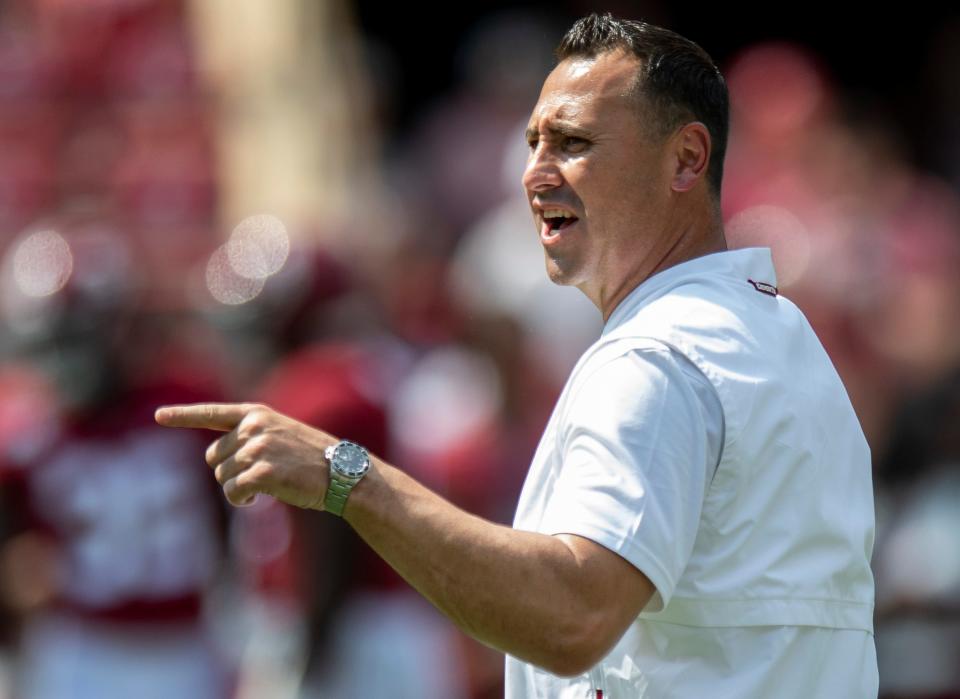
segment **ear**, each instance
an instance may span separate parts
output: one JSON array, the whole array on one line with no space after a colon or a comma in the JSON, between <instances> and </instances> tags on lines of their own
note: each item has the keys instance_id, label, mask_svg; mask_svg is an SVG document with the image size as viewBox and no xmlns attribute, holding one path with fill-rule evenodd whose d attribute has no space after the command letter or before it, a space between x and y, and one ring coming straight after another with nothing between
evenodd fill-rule
<instances>
[{"instance_id":1,"label":"ear","mask_svg":"<svg viewBox=\"0 0 960 699\"><path fill-rule=\"evenodd\" d=\"M686 124L674 135L672 148L674 168L671 183L671 190L678 192L685 192L691 190L707 171L711 150L711 140L708 128L701 122L697 121Z\"/></svg>"}]
</instances>

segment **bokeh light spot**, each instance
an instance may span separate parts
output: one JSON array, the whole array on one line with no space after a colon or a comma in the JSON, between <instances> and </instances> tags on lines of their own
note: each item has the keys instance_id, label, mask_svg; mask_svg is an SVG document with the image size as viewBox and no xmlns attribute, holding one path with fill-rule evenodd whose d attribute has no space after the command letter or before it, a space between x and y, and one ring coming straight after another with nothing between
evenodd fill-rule
<instances>
[{"instance_id":1,"label":"bokeh light spot","mask_svg":"<svg viewBox=\"0 0 960 699\"><path fill-rule=\"evenodd\" d=\"M286 261L290 250L290 240L286 227L280 219L273 215L263 214L248 217L239 223L234 229L226 245L229 262L236 274L249 279L264 279L280 270Z\"/></svg>"},{"instance_id":2,"label":"bokeh light spot","mask_svg":"<svg viewBox=\"0 0 960 699\"><path fill-rule=\"evenodd\" d=\"M18 290L26 296L41 297L52 295L64 287L73 271L73 257L68 243L60 234L52 230L45 230L32 233L19 243L13 258L13 278Z\"/></svg>"},{"instance_id":3,"label":"bokeh light spot","mask_svg":"<svg viewBox=\"0 0 960 699\"><path fill-rule=\"evenodd\" d=\"M262 291L264 284L264 278L249 278L238 274L230 263L228 256L227 245L222 245L212 253L207 265L205 278L207 287L213 297L222 304L231 305L239 305L251 301Z\"/></svg>"}]
</instances>

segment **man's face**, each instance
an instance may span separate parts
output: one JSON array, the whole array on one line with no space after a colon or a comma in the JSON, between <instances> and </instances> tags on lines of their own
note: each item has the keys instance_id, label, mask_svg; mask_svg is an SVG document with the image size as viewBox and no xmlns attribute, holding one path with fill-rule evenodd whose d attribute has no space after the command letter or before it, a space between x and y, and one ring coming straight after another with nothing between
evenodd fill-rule
<instances>
[{"instance_id":1,"label":"man's face","mask_svg":"<svg viewBox=\"0 0 960 699\"><path fill-rule=\"evenodd\" d=\"M523 183L543 245L548 276L557 284L578 286L597 304L610 296L625 277L645 264L662 228L665 199L669 193L669 177L662 144L651 144L644 138L645 128L633 97L627 95L640 61L626 52L605 52L592 59L568 59L560 63L547 78L527 126L527 140L530 147ZM557 209L573 215L577 220L557 229L563 218L552 223L545 215Z\"/></svg>"}]
</instances>

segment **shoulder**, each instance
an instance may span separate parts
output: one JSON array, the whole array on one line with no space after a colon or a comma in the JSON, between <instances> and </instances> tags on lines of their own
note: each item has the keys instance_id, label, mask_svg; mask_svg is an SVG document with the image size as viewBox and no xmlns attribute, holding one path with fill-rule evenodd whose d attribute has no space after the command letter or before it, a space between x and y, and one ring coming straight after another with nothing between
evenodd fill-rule
<instances>
[{"instance_id":1,"label":"shoulder","mask_svg":"<svg viewBox=\"0 0 960 699\"><path fill-rule=\"evenodd\" d=\"M563 408L563 424L628 423L632 420L655 417L663 410L714 414L722 411L715 387L691 359L667 342L647 337L631 337L609 341L595 348L575 372Z\"/></svg>"},{"instance_id":2,"label":"shoulder","mask_svg":"<svg viewBox=\"0 0 960 699\"><path fill-rule=\"evenodd\" d=\"M618 338L602 338L589 348L570 375L568 402L576 402L590 396L602 395L609 392L622 392L631 384L635 385L639 382L644 382L674 361L673 351L668 343L652 337L622 337Z\"/></svg>"},{"instance_id":3,"label":"shoulder","mask_svg":"<svg viewBox=\"0 0 960 699\"><path fill-rule=\"evenodd\" d=\"M626 335L616 334L599 340L587 351L571 375L569 401L582 396L586 393L601 393L605 391L622 392L639 384L644 384L659 377L683 377L687 380L709 384L707 379L683 349L672 342L670 338L651 335Z\"/></svg>"}]
</instances>

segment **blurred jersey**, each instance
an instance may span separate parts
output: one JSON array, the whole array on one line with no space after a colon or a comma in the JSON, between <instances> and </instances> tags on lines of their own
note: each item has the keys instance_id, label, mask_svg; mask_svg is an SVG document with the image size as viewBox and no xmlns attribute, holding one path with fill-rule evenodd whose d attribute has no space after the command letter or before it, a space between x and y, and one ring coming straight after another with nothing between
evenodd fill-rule
<instances>
[{"instance_id":1,"label":"blurred jersey","mask_svg":"<svg viewBox=\"0 0 960 699\"><path fill-rule=\"evenodd\" d=\"M189 383L161 377L135 387L119 388L109 401L85 413L63 414L42 401L22 402L34 415L0 416L4 422L0 478L12 510L6 514L8 533L42 539L54 554L47 580L36 581L51 588L50 598L24 618L22 638L22 690L25 697L224 696L213 648L203 641L202 600L220 562L222 534L217 515L219 492L202 458L209 436L200 432L162 429L153 420L154 409L162 403L209 401L210 396L188 388Z\"/></svg>"}]
</instances>

